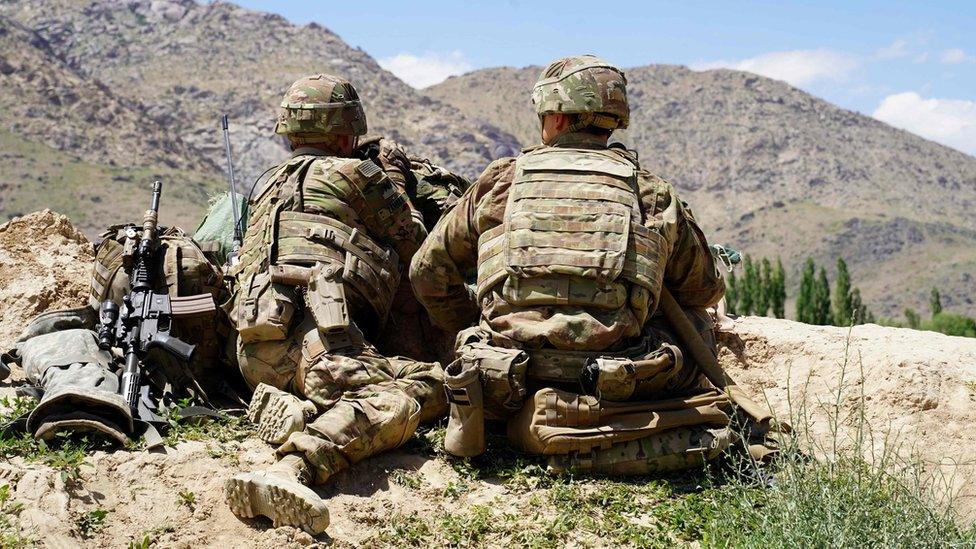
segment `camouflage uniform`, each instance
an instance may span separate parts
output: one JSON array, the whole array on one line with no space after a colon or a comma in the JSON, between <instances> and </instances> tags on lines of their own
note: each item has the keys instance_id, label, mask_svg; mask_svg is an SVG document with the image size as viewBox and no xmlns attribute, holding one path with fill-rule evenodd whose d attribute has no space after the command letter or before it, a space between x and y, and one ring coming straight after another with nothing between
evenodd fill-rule
<instances>
[{"instance_id":1,"label":"camouflage uniform","mask_svg":"<svg viewBox=\"0 0 976 549\"><path fill-rule=\"evenodd\" d=\"M703 235L692 214L669 183L641 168L635 154L617 145L607 147L607 130L626 126L628 114L623 73L591 55L557 61L548 68L532 94L539 116L552 112L578 114L571 127L546 146L527 148L520 157L495 160L435 228L412 261L410 278L417 295L436 323L451 331L479 324L458 336L458 361L447 371L453 421L463 421L469 401L483 399L484 416L508 421L509 440L524 450L551 455L551 466L614 473L637 473L686 467L715 456L728 445L728 399L707 387L693 361L683 355L665 321L654 315L662 285L667 286L705 337L711 337L711 324L703 309L716 303L725 291ZM619 372L603 375L596 396L579 394L583 367L599 358L609 365L642 360L644 370L622 376L625 392L608 384ZM477 369L482 387L454 385L467 368ZM476 454L483 441L474 442L475 450L457 449L464 455ZM466 283L474 275L478 281L473 288Z\"/></svg>"},{"instance_id":2,"label":"camouflage uniform","mask_svg":"<svg viewBox=\"0 0 976 549\"><path fill-rule=\"evenodd\" d=\"M264 189L251 203L248 227L234 272L236 286L230 315L238 331L233 344L243 376L256 389L248 412L263 439L278 444L279 464L268 471L238 475L227 483L227 495L233 511L242 516L267 515L277 524L293 524L318 533L329 523L326 509L317 496L302 485L326 480L349 465L376 453L398 447L412 435L419 422L441 416L445 409L440 365L400 357L384 358L371 343L386 321L399 288L401 262L408 263L427 234L421 217L407 197L410 163L396 144L385 139L368 142L378 148L365 159L347 157L338 150L330 152L335 135L364 135L367 124L353 86L342 79L325 74L297 80L286 94L276 130L301 146L275 170Z\"/></svg>"}]
</instances>

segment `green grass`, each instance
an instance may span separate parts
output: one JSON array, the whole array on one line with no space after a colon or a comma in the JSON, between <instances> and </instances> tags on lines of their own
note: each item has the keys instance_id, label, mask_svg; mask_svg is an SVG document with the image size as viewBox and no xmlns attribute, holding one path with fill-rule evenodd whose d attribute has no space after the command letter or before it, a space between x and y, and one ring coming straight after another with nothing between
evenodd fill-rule
<instances>
[{"instance_id":1,"label":"green grass","mask_svg":"<svg viewBox=\"0 0 976 549\"><path fill-rule=\"evenodd\" d=\"M83 538L90 538L104 528L105 519L109 511L99 508L87 512L81 515L76 521L76 527Z\"/></svg>"},{"instance_id":2,"label":"green grass","mask_svg":"<svg viewBox=\"0 0 976 549\"><path fill-rule=\"evenodd\" d=\"M184 171L140 165L114 166L86 162L44 145L28 141L9 131L0 129L0 182L7 185L0 185L0 224L13 217L45 208L67 215L75 226L90 236L95 235L111 224L140 222L149 200L149 185L154 178L164 181L164 191L161 212L161 224L176 225L192 232L202 217L208 196L223 187L218 174L200 174Z\"/></svg>"}]
</instances>

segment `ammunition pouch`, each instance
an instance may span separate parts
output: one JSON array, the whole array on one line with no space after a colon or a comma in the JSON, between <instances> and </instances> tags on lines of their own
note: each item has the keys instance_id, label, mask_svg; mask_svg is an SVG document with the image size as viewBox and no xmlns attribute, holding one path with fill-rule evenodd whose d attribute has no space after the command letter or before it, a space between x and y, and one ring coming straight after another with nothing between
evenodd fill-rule
<instances>
[{"instance_id":1,"label":"ammunition pouch","mask_svg":"<svg viewBox=\"0 0 976 549\"><path fill-rule=\"evenodd\" d=\"M489 419L505 419L521 408L526 395L526 373L529 363L529 357L524 351L497 347L480 341L468 341L458 348L458 356L462 364L460 369L465 370L475 369L481 372L485 416Z\"/></svg>"},{"instance_id":2,"label":"ammunition pouch","mask_svg":"<svg viewBox=\"0 0 976 549\"><path fill-rule=\"evenodd\" d=\"M244 344L260 341L283 341L287 336L294 316L297 293L294 287L274 282L271 274L267 272L258 272L241 281L238 297L231 312L231 318L237 327L240 339Z\"/></svg>"},{"instance_id":3,"label":"ammunition pouch","mask_svg":"<svg viewBox=\"0 0 976 549\"><path fill-rule=\"evenodd\" d=\"M626 358L602 357L593 359L584 369L581 379L584 390L601 400L624 401L633 398L648 398L663 390L671 378L682 369L682 353L676 346L664 343L660 348L649 355L638 360Z\"/></svg>"}]
</instances>

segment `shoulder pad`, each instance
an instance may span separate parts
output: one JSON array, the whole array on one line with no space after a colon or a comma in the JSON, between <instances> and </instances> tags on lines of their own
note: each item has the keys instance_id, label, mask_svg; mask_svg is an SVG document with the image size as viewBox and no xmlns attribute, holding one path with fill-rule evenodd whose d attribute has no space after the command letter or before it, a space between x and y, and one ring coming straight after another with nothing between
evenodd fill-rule
<instances>
[{"instance_id":1,"label":"shoulder pad","mask_svg":"<svg viewBox=\"0 0 976 549\"><path fill-rule=\"evenodd\" d=\"M344 163L336 169L341 175L358 186L362 187L380 180L385 177L385 173L380 166L373 161L369 159L359 161L355 159L351 159Z\"/></svg>"},{"instance_id":2,"label":"shoulder pad","mask_svg":"<svg viewBox=\"0 0 976 549\"><path fill-rule=\"evenodd\" d=\"M547 146L543 144L537 144L539 145L535 145L522 148L521 151L523 154L535 151L539 149L544 148Z\"/></svg>"}]
</instances>

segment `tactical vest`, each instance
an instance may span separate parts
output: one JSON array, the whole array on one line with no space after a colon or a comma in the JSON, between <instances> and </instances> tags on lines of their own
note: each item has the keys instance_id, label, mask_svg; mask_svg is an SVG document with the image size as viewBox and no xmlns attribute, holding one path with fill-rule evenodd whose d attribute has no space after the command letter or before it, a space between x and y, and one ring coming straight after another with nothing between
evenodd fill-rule
<instances>
[{"instance_id":1,"label":"tactical vest","mask_svg":"<svg viewBox=\"0 0 976 549\"><path fill-rule=\"evenodd\" d=\"M663 236L643 225L643 215L637 189L636 166L614 150L592 150L547 147L526 153L518 158L502 224L483 233L479 239L477 295L480 301L493 291L510 304L521 307L571 306L614 310L629 306L641 324L645 321L661 286L665 261Z\"/></svg>"},{"instance_id":2,"label":"tactical vest","mask_svg":"<svg viewBox=\"0 0 976 549\"><path fill-rule=\"evenodd\" d=\"M359 229L327 216L306 212L304 201L310 186L318 183L315 179L306 180L306 174L315 162L327 172L333 170L349 181L353 189L362 189L388 176L372 161L310 155L300 155L283 164L252 204L249 225L239 256L240 261L235 271L237 286L231 315L244 342L279 340L286 338L299 297L296 288L307 292L313 267L320 264L341 274L341 290L352 289L365 303L379 325L385 321L400 278L398 257L393 250L380 244Z\"/></svg>"}]
</instances>

